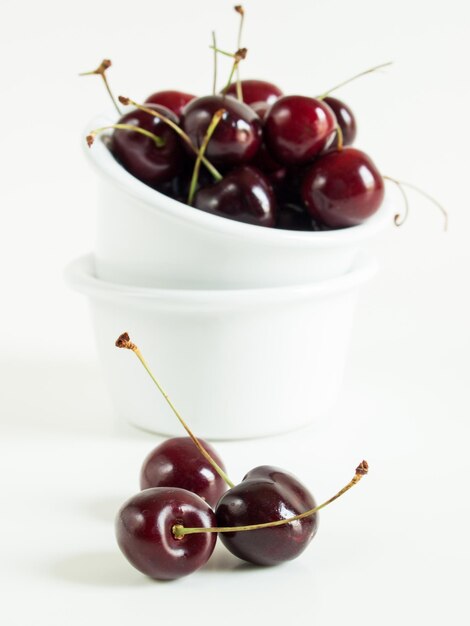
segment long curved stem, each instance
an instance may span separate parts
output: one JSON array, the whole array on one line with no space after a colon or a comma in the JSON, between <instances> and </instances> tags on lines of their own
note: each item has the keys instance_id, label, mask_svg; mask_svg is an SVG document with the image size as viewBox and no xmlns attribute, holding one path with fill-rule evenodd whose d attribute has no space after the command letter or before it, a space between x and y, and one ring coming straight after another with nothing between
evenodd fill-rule
<instances>
[{"instance_id":1,"label":"long curved stem","mask_svg":"<svg viewBox=\"0 0 470 626\"><path fill-rule=\"evenodd\" d=\"M400 227L406 220L409 210L409 204L407 196L402 187L407 187L420 194L437 207L442 213L444 220L444 230L448 231L448 214L445 208L432 196L420 188L410 183L395 179L389 176L383 176L384 179L394 183L399 189L404 199L405 205L405 212L404 216L398 215L395 216L395 224Z\"/></svg>"},{"instance_id":2,"label":"long curved stem","mask_svg":"<svg viewBox=\"0 0 470 626\"><path fill-rule=\"evenodd\" d=\"M199 152L192 142L188 135L175 123L164 115L155 110L140 104L127 97L119 96L119 100L122 104L135 106L136 108L156 117L173 129L197 156ZM222 175L218 171L204 156L202 161L215 180L219 182L222 178Z\"/></svg>"},{"instance_id":3,"label":"long curved stem","mask_svg":"<svg viewBox=\"0 0 470 626\"><path fill-rule=\"evenodd\" d=\"M242 45L241 44L245 13L244 9L242 5L235 5L235 10L240 16L240 21L237 42L237 48L241 49ZM239 64L237 64L236 71L236 85L237 97L239 101L243 102L243 94L240 75L240 71Z\"/></svg>"},{"instance_id":4,"label":"long curved stem","mask_svg":"<svg viewBox=\"0 0 470 626\"><path fill-rule=\"evenodd\" d=\"M103 131L112 129L125 130L137 132L153 140L158 148L161 148L165 146L165 142L162 138L147 130L137 126L129 124L121 123L111 125L98 128L93 130L88 134L86 138L87 142L90 147L93 143L96 136Z\"/></svg>"},{"instance_id":5,"label":"long curved stem","mask_svg":"<svg viewBox=\"0 0 470 626\"><path fill-rule=\"evenodd\" d=\"M88 72L83 72L79 74L79 76L96 75L100 75L104 83L106 89L117 111L121 117L122 113L110 88L106 75L106 70L110 67L112 63L109 59L104 59L99 66L95 70Z\"/></svg>"},{"instance_id":6,"label":"long curved stem","mask_svg":"<svg viewBox=\"0 0 470 626\"><path fill-rule=\"evenodd\" d=\"M332 497L321 504L298 515L289 518L258 524L234 527L217 527L205 528L199 527L191 528L187 528L179 524L173 526L172 531L176 538L181 538L188 534L194 534L206 532L215 533L237 532L258 530L268 528L284 525L313 515L340 497L360 481L368 472L369 467L367 461L363 460L356 469L355 474L351 481Z\"/></svg>"},{"instance_id":7,"label":"long curved stem","mask_svg":"<svg viewBox=\"0 0 470 626\"><path fill-rule=\"evenodd\" d=\"M361 72L350 78L336 85L325 92L321 95L316 98L321 100L330 95L334 91L340 88L361 77L393 64L393 62L387 62L373 67Z\"/></svg>"},{"instance_id":8,"label":"long curved stem","mask_svg":"<svg viewBox=\"0 0 470 626\"><path fill-rule=\"evenodd\" d=\"M211 138L218 124L221 120L225 112L225 109L220 109L215 112L211 121L207 129L194 166L188 196L188 205L192 205L194 197L199 176L201 162Z\"/></svg>"},{"instance_id":9,"label":"long curved stem","mask_svg":"<svg viewBox=\"0 0 470 626\"><path fill-rule=\"evenodd\" d=\"M153 374L147 364L142 354L138 348L130 339L128 333L123 333L118 338L114 344L119 348L128 349L135 353L137 357L164 398L175 415L199 451L219 475L227 484L230 488L234 487L234 483L229 478L222 468L216 462L205 449L189 428L158 381Z\"/></svg>"},{"instance_id":10,"label":"long curved stem","mask_svg":"<svg viewBox=\"0 0 470 626\"><path fill-rule=\"evenodd\" d=\"M218 54L216 40L216 36L215 31L212 31L213 52L214 56L213 61L213 85L212 92L214 96L216 94L217 84L218 57Z\"/></svg>"}]
</instances>

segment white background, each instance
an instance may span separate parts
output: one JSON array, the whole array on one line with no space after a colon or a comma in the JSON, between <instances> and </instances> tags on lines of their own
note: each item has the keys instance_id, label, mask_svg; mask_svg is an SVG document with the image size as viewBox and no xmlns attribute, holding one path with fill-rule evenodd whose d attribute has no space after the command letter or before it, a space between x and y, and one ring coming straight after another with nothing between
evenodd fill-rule
<instances>
[{"instance_id":1,"label":"white background","mask_svg":"<svg viewBox=\"0 0 470 626\"><path fill-rule=\"evenodd\" d=\"M375 247L383 271L361 298L342 399L328 423L282 438L217 446L237 479L252 466L267 462L286 467L310 485L319 501L340 488L363 455L371 462L371 474L356 490L323 514L318 538L302 558L276 569L258 570L243 566L221 549L205 570L171 585L151 582L127 566L114 544L112 521L119 504L136 490L139 465L156 438L115 423L97 362L85 300L65 288L62 276L65 263L93 247L95 180L80 151L87 120L109 105L98 78L77 78L77 72L94 68L105 56L114 60L108 77L116 92L142 99L154 90L174 88L201 94L211 89L210 31L215 27L221 47L234 48L238 23L230 1L213 0L66 2L2 2L0 21L1 111L0 196L2 234L0 247L1 305L0 541L1 621L9 626L128 624L130 620L247 623L307 619L319 624L468 624L464 592L468 591L469 542L468 480L470 311L470 234L468 120L470 101L468 78L468 4L460 0L394 0L248 1L244 44L250 49L242 74L274 81L288 93L316 94L363 69L391 59L395 64L385 72L362 79L338 92L356 111L359 128L358 145L370 153L383 172L423 187L445 204L450 214L450 232L443 234L441 215L418 196L410 195L413 210L406 225L383 236Z\"/></svg>"}]
</instances>

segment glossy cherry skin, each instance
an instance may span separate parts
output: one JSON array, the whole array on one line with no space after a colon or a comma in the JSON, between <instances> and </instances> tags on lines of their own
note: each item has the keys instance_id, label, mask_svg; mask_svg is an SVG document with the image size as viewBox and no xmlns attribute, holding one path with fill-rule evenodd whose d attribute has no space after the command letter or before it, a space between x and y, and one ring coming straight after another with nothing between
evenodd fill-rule
<instances>
[{"instance_id":1,"label":"glossy cherry skin","mask_svg":"<svg viewBox=\"0 0 470 626\"><path fill-rule=\"evenodd\" d=\"M249 471L241 483L226 492L217 505L216 514L218 526L238 526L269 522L294 516L315 507L315 502L308 489L292 475L278 468L270 466L261 466ZM240 559L259 565L274 565L296 558L307 546L317 531L317 514L280 526L250 531L219 533L219 537L227 548Z\"/></svg>"},{"instance_id":2,"label":"glossy cherry skin","mask_svg":"<svg viewBox=\"0 0 470 626\"><path fill-rule=\"evenodd\" d=\"M261 145L262 135L261 121L257 114L247 105L239 102L232 97L214 96L205 96L191 101L183 110L181 124L195 146L200 147L213 116L217 110L225 109L226 111L214 132L207 147L206 156L214 165L233 166L249 162L255 155Z\"/></svg>"},{"instance_id":3,"label":"glossy cherry skin","mask_svg":"<svg viewBox=\"0 0 470 626\"><path fill-rule=\"evenodd\" d=\"M185 489L196 494L207 502L213 508L227 488L226 483L213 468L211 464L206 460L189 437L179 437L166 440L149 453L144 462L141 470L140 481L141 490L153 487L176 487ZM220 467L225 471L222 461L212 446L199 438L201 444Z\"/></svg>"},{"instance_id":4,"label":"glossy cherry skin","mask_svg":"<svg viewBox=\"0 0 470 626\"><path fill-rule=\"evenodd\" d=\"M331 108L342 131L343 137L343 146L352 145L356 137L357 130L355 117L350 107L340 100L336 98L328 96L322 100ZM335 144L335 139L333 142L333 147Z\"/></svg>"},{"instance_id":5,"label":"glossy cherry skin","mask_svg":"<svg viewBox=\"0 0 470 626\"><path fill-rule=\"evenodd\" d=\"M264 135L267 146L274 158L280 162L288 165L305 164L312 160L315 156L328 147L333 139L336 121L332 110L320 100L303 96L284 96L275 102L268 111L264 123Z\"/></svg>"},{"instance_id":6,"label":"glossy cherry skin","mask_svg":"<svg viewBox=\"0 0 470 626\"><path fill-rule=\"evenodd\" d=\"M319 157L307 170L302 185L302 198L311 216L332 228L341 228L359 224L376 212L382 203L384 195L384 182L382 177L372 160L363 152L348 146L341 151L332 152Z\"/></svg>"},{"instance_id":7,"label":"glossy cherry skin","mask_svg":"<svg viewBox=\"0 0 470 626\"><path fill-rule=\"evenodd\" d=\"M172 529L174 525L179 524L189 527L211 527L215 525L215 515L209 505L196 495L183 489L162 487L144 490L131 498L122 506L117 515L115 525L116 538L120 549L132 565L141 572L153 578L164 580L176 579L194 572L206 563L213 551L216 541L216 535L212 533L199 533L185 536L180 539L175 538Z\"/></svg>"},{"instance_id":8,"label":"glossy cherry skin","mask_svg":"<svg viewBox=\"0 0 470 626\"><path fill-rule=\"evenodd\" d=\"M158 147L153 140L135 131L123 130L114 130L112 137L110 147L112 153L125 169L143 182L152 186L165 182L177 175L181 168L185 155L180 139L173 129L159 119L141 110L134 110L124 115L118 122L140 127L158 136L164 141L164 147ZM177 118L172 112L164 107L153 105L148 105L177 123Z\"/></svg>"},{"instance_id":9,"label":"glossy cherry skin","mask_svg":"<svg viewBox=\"0 0 470 626\"><path fill-rule=\"evenodd\" d=\"M271 104L280 98L283 94L281 90L275 85L267 81L252 79L241 80L242 95L244 103L250 105L256 102L264 102ZM237 97L237 83L232 83L228 89L227 94Z\"/></svg>"},{"instance_id":10,"label":"glossy cherry skin","mask_svg":"<svg viewBox=\"0 0 470 626\"><path fill-rule=\"evenodd\" d=\"M256 168L249 166L242 166L232 170L219 182L199 190L196 194L194 200L194 206L206 212L254 225L271 227L275 225L275 199L273 189L267 178Z\"/></svg>"},{"instance_id":11,"label":"glossy cherry skin","mask_svg":"<svg viewBox=\"0 0 470 626\"><path fill-rule=\"evenodd\" d=\"M196 97L195 95L173 90L163 90L152 94L144 101L147 103L151 103L163 106L172 111L179 118L185 105Z\"/></svg>"}]
</instances>

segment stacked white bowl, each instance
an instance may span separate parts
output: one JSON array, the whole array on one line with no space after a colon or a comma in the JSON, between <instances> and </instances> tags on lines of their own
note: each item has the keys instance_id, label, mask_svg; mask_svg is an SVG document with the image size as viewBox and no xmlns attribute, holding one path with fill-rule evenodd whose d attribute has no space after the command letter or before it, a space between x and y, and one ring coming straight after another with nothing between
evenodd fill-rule
<instances>
[{"instance_id":1,"label":"stacked white bowl","mask_svg":"<svg viewBox=\"0 0 470 626\"><path fill-rule=\"evenodd\" d=\"M358 288L374 274L377 266L365 253L368 243L393 220L386 204L364 224L347 229L317 232L289 231L255 226L208 214L166 197L133 177L114 159L103 141L97 141L88 154L99 175L99 199L95 254L77 259L66 270L70 285L89 296L99 352L117 413L137 426L163 434L181 434L181 428L135 358L116 349L113 344L120 333L128 331L172 399L198 436L213 439L233 439L264 436L294 429L327 415L337 399L347 352ZM90 128L104 126L108 120L102 117L91 121Z\"/></svg>"}]
</instances>

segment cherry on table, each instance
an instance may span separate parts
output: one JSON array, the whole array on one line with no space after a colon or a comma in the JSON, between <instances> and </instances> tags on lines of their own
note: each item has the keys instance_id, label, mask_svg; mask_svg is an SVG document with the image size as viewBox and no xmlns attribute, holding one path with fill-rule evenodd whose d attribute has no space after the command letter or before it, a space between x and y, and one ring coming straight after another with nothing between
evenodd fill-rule
<instances>
[{"instance_id":1,"label":"cherry on table","mask_svg":"<svg viewBox=\"0 0 470 626\"><path fill-rule=\"evenodd\" d=\"M116 536L119 547L130 563L141 572L153 578L161 580L172 580L190 574L205 564L213 552L216 541L216 534L202 533L195 535L176 538L173 532L174 526L180 524L203 528L214 525L216 519L214 513L208 504L198 496L183 489L162 487L144 490L131 498L122 506L117 515L115 525Z\"/></svg>"},{"instance_id":2,"label":"cherry on table","mask_svg":"<svg viewBox=\"0 0 470 626\"><path fill-rule=\"evenodd\" d=\"M315 507L315 501L309 491L297 478L281 469L270 466L260 466L247 473L242 482L226 492L215 509L218 527L243 526L279 520L295 516ZM284 525L245 532L234 532L220 533L220 539L231 552L243 560L260 565L273 565L296 558L307 546L315 535L318 524L317 513L307 517Z\"/></svg>"},{"instance_id":3,"label":"cherry on table","mask_svg":"<svg viewBox=\"0 0 470 626\"><path fill-rule=\"evenodd\" d=\"M377 168L368 155L350 146L340 151L331 152L318 158L306 171L302 186L302 195L304 203L312 217L332 228L341 228L360 224L376 212L382 203L384 196L384 183L383 178Z\"/></svg>"},{"instance_id":4,"label":"cherry on table","mask_svg":"<svg viewBox=\"0 0 470 626\"><path fill-rule=\"evenodd\" d=\"M255 225L271 227L275 225L275 216L276 212L274 192L267 178L256 168L249 166L241 166L232 170L219 182L203 188L196 192L194 199L194 206L199 209L216 215Z\"/></svg>"},{"instance_id":5,"label":"cherry on table","mask_svg":"<svg viewBox=\"0 0 470 626\"><path fill-rule=\"evenodd\" d=\"M355 117L351 109L347 104L340 100L330 96L328 96L322 99L332 110L341 129L342 132L343 146L352 145L356 137L357 129ZM334 146L336 142L334 139L332 145Z\"/></svg>"},{"instance_id":6,"label":"cherry on table","mask_svg":"<svg viewBox=\"0 0 470 626\"><path fill-rule=\"evenodd\" d=\"M269 105L272 104L283 95L282 91L275 85L267 81L255 79L245 79L240 81L242 91L243 101L246 104L251 105L256 102L264 102ZM237 97L237 83L232 83L226 91L225 93Z\"/></svg>"},{"instance_id":7,"label":"cherry on table","mask_svg":"<svg viewBox=\"0 0 470 626\"><path fill-rule=\"evenodd\" d=\"M150 132L160 138L162 145L158 146L152 139L137 132L130 130L116 129L113 133L110 145L111 152L124 168L140 180L153 186L171 179L180 171L185 158L185 153L182 147L180 139L173 129L172 129L160 119L140 110L134 110L124 115L119 121L119 124L127 124L138 127ZM153 109L175 122L179 121L170 110L158 105L149 105L149 108Z\"/></svg>"},{"instance_id":8,"label":"cherry on table","mask_svg":"<svg viewBox=\"0 0 470 626\"><path fill-rule=\"evenodd\" d=\"M285 96L276 101L269 110L264 121L264 137L269 150L279 162L289 165L306 164L330 145L334 135L336 120L332 110L320 100L303 96Z\"/></svg>"},{"instance_id":9,"label":"cherry on table","mask_svg":"<svg viewBox=\"0 0 470 626\"><path fill-rule=\"evenodd\" d=\"M215 165L232 166L248 163L256 154L261 144L262 136L261 121L257 114L247 105L238 101L231 97L217 96L205 96L193 100L187 104L183 110L181 120L181 126L196 147L200 148L215 113L221 109L226 110L207 147L206 156L209 161Z\"/></svg>"},{"instance_id":10,"label":"cherry on table","mask_svg":"<svg viewBox=\"0 0 470 626\"><path fill-rule=\"evenodd\" d=\"M150 103L163 106L172 111L179 118L185 105L197 97L194 95L179 91L173 90L162 90L164 91L159 91L152 94L145 100L145 103Z\"/></svg>"},{"instance_id":11,"label":"cherry on table","mask_svg":"<svg viewBox=\"0 0 470 626\"><path fill-rule=\"evenodd\" d=\"M141 489L146 489L154 487L176 487L184 489L196 494L213 507L215 506L227 488L226 483L213 467L201 454L190 437L175 437L165 441L150 452L146 458L141 469L140 482ZM199 442L223 470L226 470L219 456L211 445L200 438Z\"/></svg>"}]
</instances>

